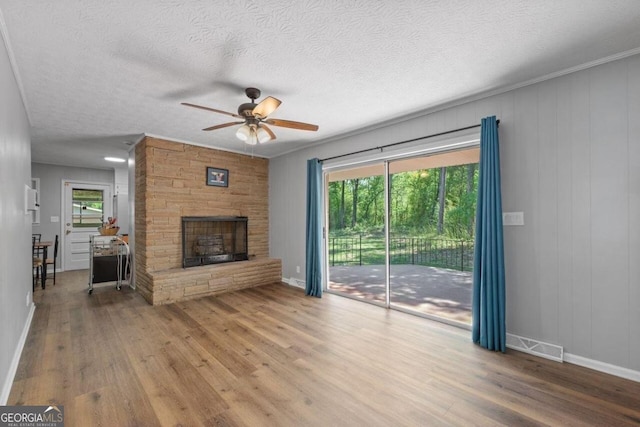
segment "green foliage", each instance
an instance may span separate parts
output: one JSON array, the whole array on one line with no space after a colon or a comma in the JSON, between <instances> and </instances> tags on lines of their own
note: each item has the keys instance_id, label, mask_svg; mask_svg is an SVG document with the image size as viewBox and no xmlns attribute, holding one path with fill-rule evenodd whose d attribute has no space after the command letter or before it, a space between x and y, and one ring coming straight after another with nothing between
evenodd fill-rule
<instances>
[{"instance_id":1,"label":"green foliage","mask_svg":"<svg viewBox=\"0 0 640 427\"><path fill-rule=\"evenodd\" d=\"M439 202L438 197L441 168L435 168L397 173L391 175L390 196L391 211L390 216L391 234L401 236L414 236L431 237L437 235ZM329 228L331 236L346 236L362 234L366 236L377 237L384 235L384 176L373 176L329 183ZM445 202L443 224L443 234L453 239L472 239L474 232L475 211L478 173L477 163L472 165L450 166L446 168Z\"/></svg>"},{"instance_id":2,"label":"green foliage","mask_svg":"<svg viewBox=\"0 0 640 427\"><path fill-rule=\"evenodd\" d=\"M447 210L445 227L446 233L450 237L456 239L465 239L473 236L476 199L476 195L475 192L462 195L453 206Z\"/></svg>"},{"instance_id":3,"label":"green foliage","mask_svg":"<svg viewBox=\"0 0 640 427\"><path fill-rule=\"evenodd\" d=\"M356 179L350 179L343 181L331 182L329 185L329 226L330 230L335 231L349 229L361 231L384 223L384 180L382 176L374 176L357 179L357 188L356 219L355 224L351 225L351 219L353 216L353 204L354 190L356 186ZM342 191L344 185L344 200Z\"/></svg>"}]
</instances>

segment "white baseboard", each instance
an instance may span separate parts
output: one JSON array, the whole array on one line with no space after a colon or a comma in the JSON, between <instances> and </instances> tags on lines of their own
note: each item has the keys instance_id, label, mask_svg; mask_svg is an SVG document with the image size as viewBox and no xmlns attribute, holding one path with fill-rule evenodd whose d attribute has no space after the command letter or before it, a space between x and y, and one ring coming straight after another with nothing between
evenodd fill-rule
<instances>
[{"instance_id":1,"label":"white baseboard","mask_svg":"<svg viewBox=\"0 0 640 427\"><path fill-rule=\"evenodd\" d=\"M17 346L15 350L14 355L2 388L0 396L0 405L6 405L13 383L20 359L28 334L35 310L36 305L32 303L30 307L28 316Z\"/></svg>"},{"instance_id":2,"label":"white baseboard","mask_svg":"<svg viewBox=\"0 0 640 427\"><path fill-rule=\"evenodd\" d=\"M638 382L640 382L640 371L637 371L625 368L599 361L568 353L564 353L564 361L570 363L574 364L623 378Z\"/></svg>"},{"instance_id":3,"label":"white baseboard","mask_svg":"<svg viewBox=\"0 0 640 427\"><path fill-rule=\"evenodd\" d=\"M562 347L555 345L517 336L512 334L507 334L507 348L523 352L558 362L566 362L584 367L608 374L638 382L640 382L640 371L637 371L584 357L564 352Z\"/></svg>"},{"instance_id":4,"label":"white baseboard","mask_svg":"<svg viewBox=\"0 0 640 427\"><path fill-rule=\"evenodd\" d=\"M510 336L508 341L518 338L517 342L514 341L506 346L512 349L559 362L566 362L581 366L601 372L616 376L638 382L640 382L640 372L576 355L564 352L561 346L540 342L534 340L522 338L512 334L506 334ZM305 288L304 280L293 278L288 279L283 277L281 281L293 287Z\"/></svg>"}]
</instances>

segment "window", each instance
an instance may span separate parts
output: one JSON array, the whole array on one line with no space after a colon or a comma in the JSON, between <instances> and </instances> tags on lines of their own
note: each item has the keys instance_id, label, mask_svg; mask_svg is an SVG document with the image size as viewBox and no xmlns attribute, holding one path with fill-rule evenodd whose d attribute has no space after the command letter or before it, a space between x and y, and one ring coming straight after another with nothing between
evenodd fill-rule
<instances>
[{"instance_id":1,"label":"window","mask_svg":"<svg viewBox=\"0 0 640 427\"><path fill-rule=\"evenodd\" d=\"M102 225L104 221L104 194L102 190L78 189L73 188L72 197L72 208L73 227L98 227Z\"/></svg>"}]
</instances>

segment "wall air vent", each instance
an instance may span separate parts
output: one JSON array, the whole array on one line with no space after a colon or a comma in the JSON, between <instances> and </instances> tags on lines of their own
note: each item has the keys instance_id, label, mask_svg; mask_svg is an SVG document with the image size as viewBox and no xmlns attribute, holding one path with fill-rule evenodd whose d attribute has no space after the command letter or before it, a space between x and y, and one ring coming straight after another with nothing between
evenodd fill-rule
<instances>
[{"instance_id":1,"label":"wall air vent","mask_svg":"<svg viewBox=\"0 0 640 427\"><path fill-rule=\"evenodd\" d=\"M507 346L508 348L527 353L559 362L563 362L563 347L556 345L518 336L513 334L507 334Z\"/></svg>"}]
</instances>

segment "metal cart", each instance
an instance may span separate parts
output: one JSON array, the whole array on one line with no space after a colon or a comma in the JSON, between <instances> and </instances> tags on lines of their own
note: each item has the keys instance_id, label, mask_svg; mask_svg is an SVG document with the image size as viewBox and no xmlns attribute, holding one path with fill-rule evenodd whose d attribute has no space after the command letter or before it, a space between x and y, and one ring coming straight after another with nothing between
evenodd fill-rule
<instances>
[{"instance_id":1,"label":"metal cart","mask_svg":"<svg viewBox=\"0 0 640 427\"><path fill-rule=\"evenodd\" d=\"M128 244L118 236L110 236L94 235L90 237L90 243L89 247L90 255L89 288L88 293L92 294L95 283L116 282L116 289L120 291L123 281L129 281L130 271L130 254Z\"/></svg>"}]
</instances>

